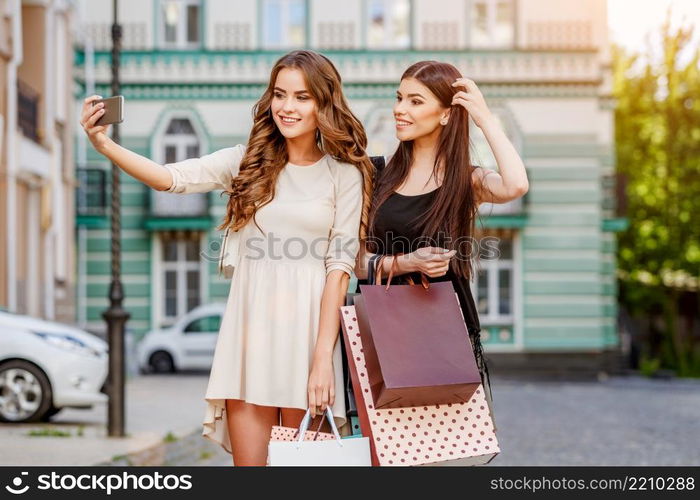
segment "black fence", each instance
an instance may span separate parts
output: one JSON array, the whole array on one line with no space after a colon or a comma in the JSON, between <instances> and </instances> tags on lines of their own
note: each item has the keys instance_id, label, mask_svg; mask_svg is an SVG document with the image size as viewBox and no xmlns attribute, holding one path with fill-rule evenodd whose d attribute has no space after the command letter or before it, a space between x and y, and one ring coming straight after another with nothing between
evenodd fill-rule
<instances>
[{"instance_id":1,"label":"black fence","mask_svg":"<svg viewBox=\"0 0 700 500\"><path fill-rule=\"evenodd\" d=\"M40 140L39 127L39 108L40 94L35 90L20 79L17 83L18 89L18 123L22 132L26 137L38 142Z\"/></svg>"},{"instance_id":2,"label":"black fence","mask_svg":"<svg viewBox=\"0 0 700 500\"><path fill-rule=\"evenodd\" d=\"M107 171L99 168L86 168L77 168L76 174L78 182L78 186L76 196L76 205L77 215L106 215L107 199Z\"/></svg>"}]
</instances>

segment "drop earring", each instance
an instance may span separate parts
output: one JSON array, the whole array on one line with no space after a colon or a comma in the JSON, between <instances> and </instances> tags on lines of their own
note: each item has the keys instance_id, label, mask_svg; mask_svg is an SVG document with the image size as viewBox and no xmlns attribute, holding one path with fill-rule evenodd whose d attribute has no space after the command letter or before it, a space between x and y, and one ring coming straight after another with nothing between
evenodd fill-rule
<instances>
[{"instance_id":1,"label":"drop earring","mask_svg":"<svg viewBox=\"0 0 700 500\"><path fill-rule=\"evenodd\" d=\"M448 121L447 118L442 118L444 119L440 120L440 124L444 126L447 125Z\"/></svg>"}]
</instances>

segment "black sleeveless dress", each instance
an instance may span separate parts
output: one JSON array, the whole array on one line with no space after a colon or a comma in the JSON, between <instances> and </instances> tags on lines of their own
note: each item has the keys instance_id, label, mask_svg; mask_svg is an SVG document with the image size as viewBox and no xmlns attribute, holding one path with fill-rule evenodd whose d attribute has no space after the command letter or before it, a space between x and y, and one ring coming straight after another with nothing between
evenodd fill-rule
<instances>
[{"instance_id":1,"label":"black sleeveless dress","mask_svg":"<svg viewBox=\"0 0 700 500\"><path fill-rule=\"evenodd\" d=\"M381 206L376 216L373 240L377 245L377 253L384 255L392 255L396 253L408 253L428 244L419 240L425 236L421 234L414 221L430 208L435 196L442 186L434 190L420 195L408 196L394 192ZM451 281L458 297L483 383L490 405L491 391L489 375L481 344L480 333L481 329L477 309L468 280L456 275L450 267L445 276L429 278L430 282ZM402 275L393 279L393 283L406 283L406 276L410 275L416 284L421 282L421 276L418 272ZM381 175L384 165L384 157L373 157L372 162L377 170L375 180ZM367 280L358 280L358 284L367 284Z\"/></svg>"}]
</instances>

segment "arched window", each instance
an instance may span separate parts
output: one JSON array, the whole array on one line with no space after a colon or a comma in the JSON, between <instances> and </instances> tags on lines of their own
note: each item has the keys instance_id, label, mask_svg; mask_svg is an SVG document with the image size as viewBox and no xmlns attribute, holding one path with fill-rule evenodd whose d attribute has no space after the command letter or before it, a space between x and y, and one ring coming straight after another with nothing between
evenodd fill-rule
<instances>
[{"instance_id":1,"label":"arched window","mask_svg":"<svg viewBox=\"0 0 700 500\"><path fill-rule=\"evenodd\" d=\"M156 140L154 144L154 160L162 164L171 163L201 156L203 149L200 139L201 135L195 128L191 120L186 116L181 115L170 118L166 128L160 135L156 132ZM165 192L152 191L151 196L151 215L157 217L164 217L187 216L191 217L204 216L208 213L207 195L205 193L199 194L175 195Z\"/></svg>"},{"instance_id":2,"label":"arched window","mask_svg":"<svg viewBox=\"0 0 700 500\"><path fill-rule=\"evenodd\" d=\"M166 130L163 140L163 152L165 163L172 163L190 158L198 157L200 151L199 140L189 119L183 118L173 118L170 122Z\"/></svg>"},{"instance_id":3,"label":"arched window","mask_svg":"<svg viewBox=\"0 0 700 500\"><path fill-rule=\"evenodd\" d=\"M470 119L470 146L471 164L494 170L498 170L496 161L489 144L482 130L478 127ZM492 111L494 116L505 133L514 145L515 149L520 149L521 141L519 132L512 118L506 109L493 106ZM508 203L500 204L482 203L478 211L483 215L519 214L522 210L522 199L518 199Z\"/></svg>"},{"instance_id":4,"label":"arched window","mask_svg":"<svg viewBox=\"0 0 700 500\"><path fill-rule=\"evenodd\" d=\"M471 285L479 313L482 330L482 338L485 343L502 345L513 344L520 319L516 304L519 299L516 290L520 266L519 250L520 238L517 230L487 228L481 235L481 245L489 238L497 239L498 258L481 258ZM472 164L497 171L498 167L494 156L482 130L470 120L470 151ZM493 104L492 113L517 150L521 149L521 136L516 123L506 107ZM517 215L521 213L523 204L522 198L503 204L482 203L479 208L480 217L504 215Z\"/></svg>"},{"instance_id":5,"label":"arched window","mask_svg":"<svg viewBox=\"0 0 700 500\"><path fill-rule=\"evenodd\" d=\"M177 194L151 190L150 221L154 230L153 266L154 328L170 325L180 317L207 300L207 262L201 254L207 239L201 221L205 220L209 224L209 206L207 193ZM205 136L195 114L187 111L176 111L164 120L155 132L152 146L154 160L161 164L173 163L202 156L206 151Z\"/></svg>"},{"instance_id":6,"label":"arched window","mask_svg":"<svg viewBox=\"0 0 700 500\"><path fill-rule=\"evenodd\" d=\"M396 137L395 122L392 109L387 107L382 107L373 110L365 121L367 123L366 130L368 141L367 151L370 156L380 156L378 155L390 156L395 152L398 145L398 141Z\"/></svg>"}]
</instances>

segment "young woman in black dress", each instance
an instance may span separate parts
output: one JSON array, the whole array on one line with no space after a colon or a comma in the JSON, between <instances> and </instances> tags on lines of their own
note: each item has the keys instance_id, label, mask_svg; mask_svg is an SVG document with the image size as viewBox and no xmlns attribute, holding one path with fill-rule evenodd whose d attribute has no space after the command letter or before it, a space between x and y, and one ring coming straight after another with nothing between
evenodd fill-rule
<instances>
[{"instance_id":1,"label":"young woman in black dress","mask_svg":"<svg viewBox=\"0 0 700 500\"><path fill-rule=\"evenodd\" d=\"M380 262L382 275L386 277L393 264L396 276L405 282L408 275L419 284L423 273L431 281L451 281L457 293L490 405L491 392L488 374L481 347L479 318L469 284L473 271L471 260L478 255L479 246L474 237L474 222L481 202L503 203L522 197L528 191L528 181L522 160L488 108L480 91L472 80L463 77L453 65L432 61L421 61L409 67L402 76L394 108L397 138L401 141L397 150L386 165L383 157L372 158L376 168L374 193L370 210L368 237L359 254L355 271L360 283L365 282L370 261L374 263L378 255L386 255ZM499 168L499 173L471 165L469 152L469 117L481 128L492 150Z\"/></svg>"}]
</instances>

